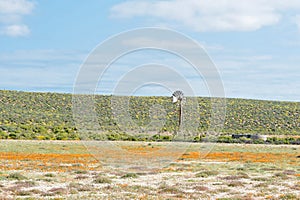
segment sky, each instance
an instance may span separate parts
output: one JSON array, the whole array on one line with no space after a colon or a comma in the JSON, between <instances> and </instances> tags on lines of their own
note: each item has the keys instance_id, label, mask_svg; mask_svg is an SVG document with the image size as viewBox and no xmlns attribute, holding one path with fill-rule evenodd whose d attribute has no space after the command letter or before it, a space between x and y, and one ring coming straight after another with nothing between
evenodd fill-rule
<instances>
[{"instance_id":1,"label":"sky","mask_svg":"<svg viewBox=\"0 0 300 200\"><path fill-rule=\"evenodd\" d=\"M100 0L79 1L69 0L53 0L49 1L33 0L0 0L0 89L32 91L72 93L77 76L84 62L97 46L109 38L125 31L146 27L156 27L176 31L198 42L205 50L217 69L224 88L225 96L232 98L243 98L288 101L300 101L300 0L209 0L129 0L125 1L115 0L108 1ZM118 81L137 66L153 63L172 66L190 83L199 90L197 96L208 96L212 93L207 87L205 77L193 76L190 65L185 62L179 57L167 52L151 50L144 50L126 55L115 61L100 81L96 89L98 93L108 94L112 92ZM137 86L135 92L139 95L167 95L172 91L163 85L157 83L143 87ZM175 81L170 76L168 70L162 70L156 69L164 80ZM149 74L139 74L135 77L146 78Z\"/></svg>"}]
</instances>

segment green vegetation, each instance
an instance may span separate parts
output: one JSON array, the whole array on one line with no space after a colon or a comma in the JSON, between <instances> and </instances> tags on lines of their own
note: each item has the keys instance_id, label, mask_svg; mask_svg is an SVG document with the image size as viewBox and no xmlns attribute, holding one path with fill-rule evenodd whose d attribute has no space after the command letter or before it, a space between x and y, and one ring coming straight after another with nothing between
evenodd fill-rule
<instances>
[{"instance_id":1,"label":"green vegetation","mask_svg":"<svg viewBox=\"0 0 300 200\"><path fill-rule=\"evenodd\" d=\"M74 123L72 109L72 94L46 93L39 93L8 91L0 91L0 139L23 139L46 140L81 140L83 134L79 133ZM107 133L106 138L110 140L151 141L167 141L172 139L172 134L178 131L178 105L171 103L170 97L130 97L130 105L129 114L135 124L125 124L121 131L117 122L112 114L111 103L111 96L105 96L97 95L95 98L95 106L98 116L98 120L102 130ZM300 135L300 103L235 99L227 99L227 110L225 123L222 134L245 133L273 135ZM211 113L211 107L210 98L202 98L198 97L198 110L199 116L197 120L199 123L197 133L193 132L194 136L198 135L203 135L209 130ZM164 108L166 117L164 125L158 130L147 129L147 125L151 122L150 113L152 105L159 105ZM300 140L292 137L283 139L275 137L273 138L268 138L269 143L280 144L291 144L296 143ZM223 136L215 140L218 142L241 142L242 138L235 141L231 137ZM89 133L88 138L98 140L104 139L95 133ZM195 141L204 141L209 139L199 136L194 138ZM263 143L264 141L257 140L253 143ZM244 139L246 143L253 142ZM149 136L148 132L155 133ZM159 118L159 115L153 117ZM140 129L136 129L137 125Z\"/></svg>"},{"instance_id":2,"label":"green vegetation","mask_svg":"<svg viewBox=\"0 0 300 200\"><path fill-rule=\"evenodd\" d=\"M123 178L136 178L139 176L135 173L129 173L125 174L122 176L120 177Z\"/></svg>"},{"instance_id":3,"label":"green vegetation","mask_svg":"<svg viewBox=\"0 0 300 200\"><path fill-rule=\"evenodd\" d=\"M20 180L24 180L28 178L26 177L21 174L17 172L10 174L6 177L9 179Z\"/></svg>"},{"instance_id":4,"label":"green vegetation","mask_svg":"<svg viewBox=\"0 0 300 200\"><path fill-rule=\"evenodd\" d=\"M215 176L219 174L217 171L203 171L198 173L197 172L196 177L200 177L205 178L211 176Z\"/></svg>"},{"instance_id":5,"label":"green vegetation","mask_svg":"<svg viewBox=\"0 0 300 200\"><path fill-rule=\"evenodd\" d=\"M264 141L265 140L259 139L253 139L244 137L238 138L237 139L227 135L222 135L215 138L203 138L200 140L195 140L195 142L200 141L208 142L227 143L238 143L257 144L277 144L275 145L284 144L293 144L295 145L300 144L300 138L288 137L289 136L281 138L275 136L271 136Z\"/></svg>"}]
</instances>

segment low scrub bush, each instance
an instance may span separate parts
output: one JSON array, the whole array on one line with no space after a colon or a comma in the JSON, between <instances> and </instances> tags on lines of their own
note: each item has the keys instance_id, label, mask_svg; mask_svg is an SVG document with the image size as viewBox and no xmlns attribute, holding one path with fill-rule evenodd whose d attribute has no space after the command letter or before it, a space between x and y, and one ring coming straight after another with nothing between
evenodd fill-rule
<instances>
[{"instance_id":1,"label":"low scrub bush","mask_svg":"<svg viewBox=\"0 0 300 200\"><path fill-rule=\"evenodd\" d=\"M98 184L102 184L107 183L108 184L112 183L112 180L106 177L100 176L94 179L94 183Z\"/></svg>"},{"instance_id":2,"label":"low scrub bush","mask_svg":"<svg viewBox=\"0 0 300 200\"><path fill-rule=\"evenodd\" d=\"M24 180L28 178L23 175L17 172L15 173L10 174L6 177L9 179L20 180Z\"/></svg>"}]
</instances>

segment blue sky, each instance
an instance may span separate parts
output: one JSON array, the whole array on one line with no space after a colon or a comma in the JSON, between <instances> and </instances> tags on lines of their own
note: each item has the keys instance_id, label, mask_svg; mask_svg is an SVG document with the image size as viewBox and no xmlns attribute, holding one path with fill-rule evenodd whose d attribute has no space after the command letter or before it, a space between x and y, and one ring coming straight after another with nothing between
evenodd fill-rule
<instances>
[{"instance_id":1,"label":"blue sky","mask_svg":"<svg viewBox=\"0 0 300 200\"><path fill-rule=\"evenodd\" d=\"M40 1L36 0L0 0L0 89L39 91L72 92L74 82L81 65L93 49L101 42L111 36L127 30L143 27L159 27L173 29L180 32L197 41L203 46L217 67L224 85L226 97L280 100L287 101L300 101L300 0L253 0L249 1L231 0L165 0L113 1L95 0L84 1L64 0ZM131 55L118 61L114 65L129 67L145 63L167 61L160 64L184 65L181 60L171 55L147 51ZM122 75L117 67L108 71L107 81L98 87L99 93L109 93L112 89L111 81L119 79ZM141 89L140 94L164 94L167 90L163 87L160 92L156 87ZM202 80L193 82L198 87L206 87ZM204 90L199 95L208 96L209 92ZM183 66L181 73L188 73ZM187 75L186 79L193 79Z\"/></svg>"}]
</instances>

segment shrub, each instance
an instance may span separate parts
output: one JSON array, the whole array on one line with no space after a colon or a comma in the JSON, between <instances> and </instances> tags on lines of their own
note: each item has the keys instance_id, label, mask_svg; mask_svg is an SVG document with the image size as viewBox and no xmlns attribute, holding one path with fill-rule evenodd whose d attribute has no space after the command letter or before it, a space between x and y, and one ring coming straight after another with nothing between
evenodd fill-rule
<instances>
[{"instance_id":1,"label":"shrub","mask_svg":"<svg viewBox=\"0 0 300 200\"><path fill-rule=\"evenodd\" d=\"M227 184L229 187L235 187L244 186L244 184L242 182L238 181L232 181Z\"/></svg>"},{"instance_id":2,"label":"shrub","mask_svg":"<svg viewBox=\"0 0 300 200\"><path fill-rule=\"evenodd\" d=\"M196 186L192 189L195 189L197 191L207 191L210 189L208 187L204 186L203 186L199 185L201 186Z\"/></svg>"},{"instance_id":3,"label":"shrub","mask_svg":"<svg viewBox=\"0 0 300 200\"><path fill-rule=\"evenodd\" d=\"M87 174L89 172L85 170L77 170L73 172L76 174Z\"/></svg>"},{"instance_id":4,"label":"shrub","mask_svg":"<svg viewBox=\"0 0 300 200\"><path fill-rule=\"evenodd\" d=\"M7 139L9 137L7 132L0 130L0 139Z\"/></svg>"},{"instance_id":5,"label":"shrub","mask_svg":"<svg viewBox=\"0 0 300 200\"><path fill-rule=\"evenodd\" d=\"M164 141L171 141L172 140L172 136L168 135L165 135L160 138Z\"/></svg>"},{"instance_id":6,"label":"shrub","mask_svg":"<svg viewBox=\"0 0 300 200\"><path fill-rule=\"evenodd\" d=\"M244 137L242 137L237 140L240 141L242 143L250 144L254 141L250 138Z\"/></svg>"},{"instance_id":7,"label":"shrub","mask_svg":"<svg viewBox=\"0 0 300 200\"><path fill-rule=\"evenodd\" d=\"M262 139L256 139L252 141L254 142L252 143L257 144L265 144L265 141Z\"/></svg>"},{"instance_id":8,"label":"shrub","mask_svg":"<svg viewBox=\"0 0 300 200\"><path fill-rule=\"evenodd\" d=\"M234 143L234 139L230 136L220 136L219 138L218 136L217 142L220 143Z\"/></svg>"},{"instance_id":9,"label":"shrub","mask_svg":"<svg viewBox=\"0 0 300 200\"><path fill-rule=\"evenodd\" d=\"M16 172L16 173L9 174L7 177L9 179L20 180L24 180L28 178L24 176L19 173Z\"/></svg>"},{"instance_id":10,"label":"shrub","mask_svg":"<svg viewBox=\"0 0 300 200\"><path fill-rule=\"evenodd\" d=\"M16 190L15 195L22 196L27 196L32 195L32 192L31 191L19 190L21 191L17 191Z\"/></svg>"},{"instance_id":11,"label":"shrub","mask_svg":"<svg viewBox=\"0 0 300 200\"><path fill-rule=\"evenodd\" d=\"M139 176L135 173L128 173L122 176L120 177L123 178L136 178Z\"/></svg>"},{"instance_id":12,"label":"shrub","mask_svg":"<svg viewBox=\"0 0 300 200\"><path fill-rule=\"evenodd\" d=\"M11 139L17 139L17 135L14 133L9 133L8 138Z\"/></svg>"},{"instance_id":13,"label":"shrub","mask_svg":"<svg viewBox=\"0 0 300 200\"><path fill-rule=\"evenodd\" d=\"M193 142L201 142L202 140L203 139L199 136L195 136L197 137L194 137Z\"/></svg>"},{"instance_id":14,"label":"shrub","mask_svg":"<svg viewBox=\"0 0 300 200\"><path fill-rule=\"evenodd\" d=\"M177 193L181 193L183 192L176 187L167 185L166 183L162 183L164 184L160 185L158 189L159 189L159 193L173 193L171 194Z\"/></svg>"},{"instance_id":15,"label":"shrub","mask_svg":"<svg viewBox=\"0 0 300 200\"><path fill-rule=\"evenodd\" d=\"M205 178L209 176L214 176L220 174L216 171L203 171L198 173L197 172L196 177L200 177Z\"/></svg>"},{"instance_id":16,"label":"shrub","mask_svg":"<svg viewBox=\"0 0 300 200\"><path fill-rule=\"evenodd\" d=\"M287 174L279 172L280 173L276 173L275 172L274 177L277 177L283 179L288 179L288 178Z\"/></svg>"},{"instance_id":17,"label":"shrub","mask_svg":"<svg viewBox=\"0 0 300 200\"><path fill-rule=\"evenodd\" d=\"M108 183L109 184L113 182L108 178L101 176L99 178L98 176L95 180L94 178L94 183L99 184Z\"/></svg>"},{"instance_id":18,"label":"shrub","mask_svg":"<svg viewBox=\"0 0 300 200\"><path fill-rule=\"evenodd\" d=\"M43 176L47 177L55 177L55 174L51 173L48 173Z\"/></svg>"},{"instance_id":19,"label":"shrub","mask_svg":"<svg viewBox=\"0 0 300 200\"><path fill-rule=\"evenodd\" d=\"M284 194L280 196L279 199L282 200L289 200L298 199L296 195L294 194Z\"/></svg>"}]
</instances>

